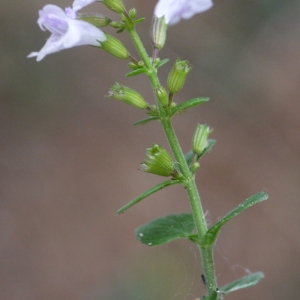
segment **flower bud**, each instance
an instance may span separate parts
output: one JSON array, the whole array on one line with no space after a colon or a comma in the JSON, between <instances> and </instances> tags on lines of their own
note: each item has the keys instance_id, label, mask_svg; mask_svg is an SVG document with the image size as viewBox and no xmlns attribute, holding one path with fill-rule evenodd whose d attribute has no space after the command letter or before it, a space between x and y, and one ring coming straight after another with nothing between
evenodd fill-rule
<instances>
[{"instance_id":1,"label":"flower bud","mask_svg":"<svg viewBox=\"0 0 300 300\"><path fill-rule=\"evenodd\" d=\"M98 1L103 3L111 10L117 13L123 13L125 10L125 8L122 2L122 0L98 0Z\"/></svg>"},{"instance_id":2,"label":"flower bud","mask_svg":"<svg viewBox=\"0 0 300 300\"><path fill-rule=\"evenodd\" d=\"M199 170L200 164L199 162L194 162L190 168L190 169L192 173L195 173L198 168Z\"/></svg>"},{"instance_id":3,"label":"flower bud","mask_svg":"<svg viewBox=\"0 0 300 300\"><path fill-rule=\"evenodd\" d=\"M203 125L197 124L196 130L193 139L192 148L194 153L198 155L201 155L202 153L208 145L208 137L211 132L212 132L212 128L211 130L207 124Z\"/></svg>"},{"instance_id":4,"label":"flower bud","mask_svg":"<svg viewBox=\"0 0 300 300\"><path fill-rule=\"evenodd\" d=\"M165 88L161 86L162 87L157 88L156 91L156 95L158 99L163 106L167 106L168 104L168 95Z\"/></svg>"},{"instance_id":5,"label":"flower bud","mask_svg":"<svg viewBox=\"0 0 300 300\"><path fill-rule=\"evenodd\" d=\"M150 33L150 37L153 47L159 50L162 49L165 43L166 39L167 25L165 22L165 18L164 16L160 18L159 18L154 15L152 21L152 23Z\"/></svg>"},{"instance_id":6,"label":"flower bud","mask_svg":"<svg viewBox=\"0 0 300 300\"><path fill-rule=\"evenodd\" d=\"M185 82L187 74L188 74L191 69L189 65L188 61L182 61L179 59L177 59L172 69L169 74L168 79L168 87L171 94L175 94L181 90Z\"/></svg>"},{"instance_id":7,"label":"flower bud","mask_svg":"<svg viewBox=\"0 0 300 300\"><path fill-rule=\"evenodd\" d=\"M129 10L129 16L132 20L136 17L137 13L136 9L134 8L133 8Z\"/></svg>"},{"instance_id":8,"label":"flower bud","mask_svg":"<svg viewBox=\"0 0 300 300\"><path fill-rule=\"evenodd\" d=\"M120 100L128 104L136 107L141 109L145 109L149 107L148 103L147 103L139 93L134 90L124 86L118 83L115 83L111 88L109 92L109 97Z\"/></svg>"},{"instance_id":9,"label":"flower bud","mask_svg":"<svg viewBox=\"0 0 300 300\"><path fill-rule=\"evenodd\" d=\"M133 70L136 70L141 68L144 67L144 62L142 61L138 61L140 62L130 62L128 63L128 67Z\"/></svg>"},{"instance_id":10,"label":"flower bud","mask_svg":"<svg viewBox=\"0 0 300 300\"><path fill-rule=\"evenodd\" d=\"M148 148L147 151L147 157L143 163L142 166L143 171L150 173L151 173L162 176L173 176L178 173L174 166L173 160L172 159L170 155L165 149L160 146L156 144L153 144L152 148Z\"/></svg>"},{"instance_id":11,"label":"flower bud","mask_svg":"<svg viewBox=\"0 0 300 300\"><path fill-rule=\"evenodd\" d=\"M107 52L120 59L125 60L129 58L129 54L127 50L121 41L120 41L114 37L106 33L104 33L106 37L106 41L101 43L101 44L102 45L98 46Z\"/></svg>"},{"instance_id":12,"label":"flower bud","mask_svg":"<svg viewBox=\"0 0 300 300\"><path fill-rule=\"evenodd\" d=\"M120 22L114 21L113 21L109 24L112 28L119 29L124 27L124 24Z\"/></svg>"},{"instance_id":13,"label":"flower bud","mask_svg":"<svg viewBox=\"0 0 300 300\"><path fill-rule=\"evenodd\" d=\"M104 27L110 24L111 20L107 17L104 16L100 14L88 13L77 13L77 19L80 20L85 21L97 27Z\"/></svg>"}]
</instances>

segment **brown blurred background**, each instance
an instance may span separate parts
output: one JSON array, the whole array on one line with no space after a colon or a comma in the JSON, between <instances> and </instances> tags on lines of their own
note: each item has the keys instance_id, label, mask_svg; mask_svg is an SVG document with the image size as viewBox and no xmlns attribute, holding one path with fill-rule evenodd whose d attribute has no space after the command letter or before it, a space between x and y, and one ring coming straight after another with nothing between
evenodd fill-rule
<instances>
[{"instance_id":1,"label":"brown blurred background","mask_svg":"<svg viewBox=\"0 0 300 300\"><path fill-rule=\"evenodd\" d=\"M37 13L48 1L23 1L4 1L1 6L0 31L0 119L1 147L0 158L1 180L0 235L0 300L193 300L202 296L205 291L200 279L200 259L196 248L186 241L178 241L159 247L148 248L135 240L134 229L154 218L173 213L191 211L183 188L176 186L157 193L118 217L116 210L142 192L164 179L137 171L147 148L154 142L168 148L159 125L155 123L133 128L132 123L144 117L144 113L121 103L104 97L112 84L116 81L137 89L152 103L153 99L147 77L123 78L127 69L126 62L118 61L103 51L90 47L79 47L48 56L39 63L26 57L30 52L39 50L50 34L40 31L36 23ZM172 60L159 71L163 84L176 57L189 60L193 66L184 90L175 99L177 103L198 96L209 96L212 101L175 118L174 126L185 152L189 150L196 123L208 123L214 130L212 137L218 141L212 152L203 159L197 179L204 206L211 224L249 196L263 190L270 194L269 200L253 207L229 223L222 232L215 248L218 282L222 285L250 272L263 271L267 277L254 288L236 292L227 297L232 300L269 299L300 299L300 228L299 224L300 194L300 117L300 2L295 0L216 1L213 9L168 29L167 45L159 55ZM148 33L155 1L124 0L127 7L137 7L139 17L147 16L145 22L139 25L138 30L149 51ZM101 12L117 18L100 4L92 4L84 10ZM132 54L136 56L126 32L120 36ZM52 1L63 8L71 5L72 1Z\"/></svg>"}]
</instances>

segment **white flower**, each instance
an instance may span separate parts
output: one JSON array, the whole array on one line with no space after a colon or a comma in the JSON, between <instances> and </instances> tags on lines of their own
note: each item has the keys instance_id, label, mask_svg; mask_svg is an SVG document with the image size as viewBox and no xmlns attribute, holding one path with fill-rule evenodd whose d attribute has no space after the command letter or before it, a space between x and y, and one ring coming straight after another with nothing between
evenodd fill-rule
<instances>
[{"instance_id":1,"label":"white flower","mask_svg":"<svg viewBox=\"0 0 300 300\"><path fill-rule=\"evenodd\" d=\"M164 16L166 24L170 25L174 25L179 22L181 18L188 19L194 16L195 14L203 12L211 8L213 4L211 0L159 0L155 8L154 13L156 17L160 18Z\"/></svg>"},{"instance_id":2,"label":"white flower","mask_svg":"<svg viewBox=\"0 0 300 300\"><path fill-rule=\"evenodd\" d=\"M99 46L100 42L104 42L106 38L103 32L96 27L86 22L80 20L76 20L76 10L72 10L71 8L67 8L65 12L58 6L49 4L39 11L38 23L42 31L49 30L51 35L42 49L38 52L33 52L28 55L28 57L37 57L37 61L42 60L47 55L58 51L76 46L85 45L90 45ZM79 2L84 2L82 1L76 1ZM85 1L88 5L87 1Z\"/></svg>"}]
</instances>

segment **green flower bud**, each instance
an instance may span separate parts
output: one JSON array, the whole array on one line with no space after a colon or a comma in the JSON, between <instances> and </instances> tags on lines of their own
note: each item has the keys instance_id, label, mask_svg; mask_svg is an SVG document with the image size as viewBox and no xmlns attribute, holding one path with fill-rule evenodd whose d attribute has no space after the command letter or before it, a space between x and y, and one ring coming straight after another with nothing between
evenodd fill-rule
<instances>
[{"instance_id":1,"label":"green flower bud","mask_svg":"<svg viewBox=\"0 0 300 300\"><path fill-rule=\"evenodd\" d=\"M173 101L170 105L170 107L171 109L176 107L178 105L174 102Z\"/></svg>"},{"instance_id":2,"label":"green flower bud","mask_svg":"<svg viewBox=\"0 0 300 300\"><path fill-rule=\"evenodd\" d=\"M133 8L129 10L129 17L133 20L137 14L137 12L135 8Z\"/></svg>"},{"instance_id":3,"label":"green flower bud","mask_svg":"<svg viewBox=\"0 0 300 300\"><path fill-rule=\"evenodd\" d=\"M187 74L188 74L191 69L189 65L188 61L182 61L179 59L177 59L172 69L169 74L168 79L168 87L171 94L175 94L179 92L182 88L185 82Z\"/></svg>"},{"instance_id":4,"label":"green flower bud","mask_svg":"<svg viewBox=\"0 0 300 300\"><path fill-rule=\"evenodd\" d=\"M109 92L109 97L120 100L128 104L136 107L142 109L146 109L150 106L148 104L139 93L134 90L124 86L118 83L115 83L111 88Z\"/></svg>"},{"instance_id":5,"label":"green flower bud","mask_svg":"<svg viewBox=\"0 0 300 300\"><path fill-rule=\"evenodd\" d=\"M194 173L195 173L198 168L199 170L200 165L199 162L195 162L195 164L194 162L190 168L193 174Z\"/></svg>"},{"instance_id":6,"label":"green flower bud","mask_svg":"<svg viewBox=\"0 0 300 300\"><path fill-rule=\"evenodd\" d=\"M124 28L124 23L113 21L110 23L110 26L116 29Z\"/></svg>"},{"instance_id":7,"label":"green flower bud","mask_svg":"<svg viewBox=\"0 0 300 300\"><path fill-rule=\"evenodd\" d=\"M156 91L156 95L158 99L163 106L167 106L168 104L168 95L165 88L161 86L162 87L157 88Z\"/></svg>"},{"instance_id":8,"label":"green flower bud","mask_svg":"<svg viewBox=\"0 0 300 300\"><path fill-rule=\"evenodd\" d=\"M152 148L148 148L147 151L147 157L143 163L142 166L143 171L154 174L167 177L170 176L178 175L178 173L174 166L173 160L172 159L170 155L165 149L160 146L156 144L153 144Z\"/></svg>"},{"instance_id":9,"label":"green flower bud","mask_svg":"<svg viewBox=\"0 0 300 300\"><path fill-rule=\"evenodd\" d=\"M212 128L211 130L207 124L203 125L197 124L196 130L193 139L192 148L194 153L198 155L201 155L205 148L207 148L208 144L208 137L211 132L212 132Z\"/></svg>"},{"instance_id":10,"label":"green flower bud","mask_svg":"<svg viewBox=\"0 0 300 300\"><path fill-rule=\"evenodd\" d=\"M144 67L144 63L141 61L137 62L130 62L128 63L128 67L133 70L136 70L141 68Z\"/></svg>"},{"instance_id":11,"label":"green flower bud","mask_svg":"<svg viewBox=\"0 0 300 300\"><path fill-rule=\"evenodd\" d=\"M151 105L149 111L147 113L151 116L159 117L157 116L159 116L159 112L158 109L156 105Z\"/></svg>"},{"instance_id":12,"label":"green flower bud","mask_svg":"<svg viewBox=\"0 0 300 300\"><path fill-rule=\"evenodd\" d=\"M77 19L80 20L85 21L97 27L104 27L110 24L111 20L108 18L100 14L88 13L77 13Z\"/></svg>"},{"instance_id":13,"label":"green flower bud","mask_svg":"<svg viewBox=\"0 0 300 300\"><path fill-rule=\"evenodd\" d=\"M129 58L129 54L127 50L121 41L120 41L114 37L106 33L105 32L106 39L107 37L106 41L100 43L102 44L99 47L106 51L107 52L120 59L125 60Z\"/></svg>"},{"instance_id":14,"label":"green flower bud","mask_svg":"<svg viewBox=\"0 0 300 300\"><path fill-rule=\"evenodd\" d=\"M162 49L165 43L166 39L166 34L168 26L167 25L165 22L165 18L164 16L160 18L159 18L154 15L152 21L152 23L150 33L150 37L153 47L159 50Z\"/></svg>"},{"instance_id":15,"label":"green flower bud","mask_svg":"<svg viewBox=\"0 0 300 300\"><path fill-rule=\"evenodd\" d=\"M125 10L125 8L122 2L122 0L98 0L98 1L103 3L104 4L111 10L117 13L123 13Z\"/></svg>"}]
</instances>

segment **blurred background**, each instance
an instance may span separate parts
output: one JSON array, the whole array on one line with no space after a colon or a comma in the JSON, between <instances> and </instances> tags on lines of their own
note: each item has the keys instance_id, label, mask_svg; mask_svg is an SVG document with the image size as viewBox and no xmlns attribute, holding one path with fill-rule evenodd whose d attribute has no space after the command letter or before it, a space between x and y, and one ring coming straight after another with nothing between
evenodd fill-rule
<instances>
[{"instance_id":1,"label":"blurred background","mask_svg":"<svg viewBox=\"0 0 300 300\"><path fill-rule=\"evenodd\" d=\"M105 98L111 85L116 81L136 89L143 94L148 102L153 103L150 85L144 75L126 80L127 63L116 59L101 50L87 46L70 49L48 56L41 62L25 58L30 52L40 50L50 33L40 31L36 23L38 12L48 2L44 0L6 1L1 4L0 33L0 129L1 139L0 166L1 170L0 227L0 299L5 300L183 300L193 300L206 294L201 279L201 263L197 249L187 241L178 241L159 247L147 247L139 243L134 236L134 229L152 219L172 213L190 212L189 204L183 187L175 186L153 195L121 215L115 214L119 208L141 193L164 179L140 172L138 168L145 155L146 148L157 142L168 149L160 125L155 123L133 128L132 123L145 117L143 112L112 99ZM300 199L300 117L300 2L295 0L239 0L223 1L215 0L213 9L168 29L167 45L160 53L160 58L171 58L170 62L158 71L163 84L176 57L189 60L193 67L185 87L174 99L177 103L199 96L209 96L211 101L174 119L174 126L184 151L189 151L196 123L206 123L215 129L211 136L217 140L214 150L202 159L197 181L209 223L213 223L245 199L261 190L269 193L269 200L253 207L232 221L223 229L214 250L219 286L252 272L263 271L267 277L255 287L230 294L228 300L271 299L298 299L300 291L300 226L299 221ZM151 47L148 37L155 1L124 0L127 8L136 7L139 17L147 17L138 27L138 31L149 52ZM117 20L117 16L111 13L100 4L96 3L86 7L85 11L97 11ZM135 51L126 33L119 35L134 57ZM51 2L63 8L72 5L71 1L62 0Z\"/></svg>"}]
</instances>

